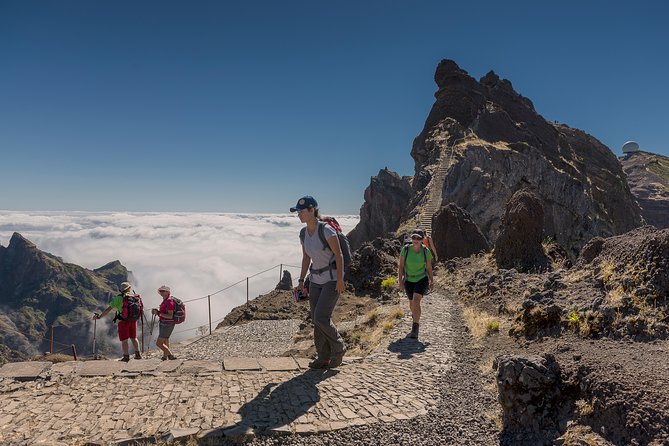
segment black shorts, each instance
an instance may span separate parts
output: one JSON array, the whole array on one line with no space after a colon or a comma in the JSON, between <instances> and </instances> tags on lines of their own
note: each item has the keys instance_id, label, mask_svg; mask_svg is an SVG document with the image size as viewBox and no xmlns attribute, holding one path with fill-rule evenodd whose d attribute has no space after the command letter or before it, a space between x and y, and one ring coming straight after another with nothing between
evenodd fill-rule
<instances>
[{"instance_id":1,"label":"black shorts","mask_svg":"<svg viewBox=\"0 0 669 446\"><path fill-rule=\"evenodd\" d=\"M429 286L429 280L427 276L417 282L413 282L406 280L404 284L405 286L405 291L409 300L412 300L415 293L425 296L427 293Z\"/></svg>"}]
</instances>

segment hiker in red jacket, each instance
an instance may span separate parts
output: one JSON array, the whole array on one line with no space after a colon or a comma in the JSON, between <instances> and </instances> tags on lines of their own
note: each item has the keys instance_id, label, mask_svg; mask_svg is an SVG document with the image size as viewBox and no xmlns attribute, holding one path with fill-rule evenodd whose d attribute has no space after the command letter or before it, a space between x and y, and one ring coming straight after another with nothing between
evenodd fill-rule
<instances>
[{"instance_id":1,"label":"hiker in red jacket","mask_svg":"<svg viewBox=\"0 0 669 446\"><path fill-rule=\"evenodd\" d=\"M170 287L164 285L157 289L163 300L158 309L152 309L152 314L158 316L159 316L159 334L156 343L157 347L161 349L163 353L162 360L173 360L177 359L172 353L169 346L169 339L174 329L175 323L173 319L175 304L174 300L172 299Z\"/></svg>"}]
</instances>

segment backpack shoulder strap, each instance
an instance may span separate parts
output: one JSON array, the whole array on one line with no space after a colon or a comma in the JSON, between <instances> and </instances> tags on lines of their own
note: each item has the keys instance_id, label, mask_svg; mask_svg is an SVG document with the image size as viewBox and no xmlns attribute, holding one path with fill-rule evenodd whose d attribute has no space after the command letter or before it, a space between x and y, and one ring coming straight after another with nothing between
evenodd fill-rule
<instances>
[{"instance_id":1,"label":"backpack shoulder strap","mask_svg":"<svg viewBox=\"0 0 669 446\"><path fill-rule=\"evenodd\" d=\"M325 232L324 234L325 228L325 223L319 220L318 225L318 231L319 237L321 241L323 244L323 249L329 249L329 246L325 237Z\"/></svg>"},{"instance_id":2,"label":"backpack shoulder strap","mask_svg":"<svg viewBox=\"0 0 669 446\"><path fill-rule=\"evenodd\" d=\"M427 265L427 248L424 247L424 245L422 249L425 263L425 265Z\"/></svg>"}]
</instances>

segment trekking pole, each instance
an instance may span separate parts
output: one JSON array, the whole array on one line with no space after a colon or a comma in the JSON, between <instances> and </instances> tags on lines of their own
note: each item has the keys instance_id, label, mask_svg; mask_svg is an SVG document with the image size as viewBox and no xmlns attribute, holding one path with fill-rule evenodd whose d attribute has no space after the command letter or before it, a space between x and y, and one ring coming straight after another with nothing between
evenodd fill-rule
<instances>
[{"instance_id":1,"label":"trekking pole","mask_svg":"<svg viewBox=\"0 0 669 446\"><path fill-rule=\"evenodd\" d=\"M93 345L93 349L94 359L97 355L96 354L96 341L97 323L97 318L95 318L94 321L94 330ZM97 313L94 314L97 316Z\"/></svg>"},{"instance_id":2,"label":"trekking pole","mask_svg":"<svg viewBox=\"0 0 669 446\"><path fill-rule=\"evenodd\" d=\"M144 312L142 309L141 318L141 352L143 353L145 352L144 345L144 321L145 317Z\"/></svg>"},{"instance_id":3,"label":"trekking pole","mask_svg":"<svg viewBox=\"0 0 669 446\"><path fill-rule=\"evenodd\" d=\"M151 343L153 330L155 323L156 316L157 315L153 314L149 329L150 333L149 334L149 339L148 344L150 345Z\"/></svg>"}]
</instances>

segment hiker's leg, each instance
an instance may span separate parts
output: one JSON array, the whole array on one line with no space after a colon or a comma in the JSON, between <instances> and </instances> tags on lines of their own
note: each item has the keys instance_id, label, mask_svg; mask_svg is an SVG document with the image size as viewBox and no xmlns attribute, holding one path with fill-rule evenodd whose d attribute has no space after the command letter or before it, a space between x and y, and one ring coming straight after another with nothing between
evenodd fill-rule
<instances>
[{"instance_id":1,"label":"hiker's leg","mask_svg":"<svg viewBox=\"0 0 669 446\"><path fill-rule=\"evenodd\" d=\"M129 339L130 339L132 343L134 348L134 353L139 352L140 349L139 344L137 337L137 323L136 321L134 322L129 322Z\"/></svg>"},{"instance_id":2,"label":"hiker's leg","mask_svg":"<svg viewBox=\"0 0 669 446\"><path fill-rule=\"evenodd\" d=\"M161 322L159 325L159 340L162 342L160 347L164 354L164 356L171 356L172 354L169 345L169 338L172 333L174 329L174 324Z\"/></svg>"},{"instance_id":3,"label":"hiker's leg","mask_svg":"<svg viewBox=\"0 0 669 446\"><path fill-rule=\"evenodd\" d=\"M414 292L413 297L414 298L410 301L410 305L412 314L413 322L418 323L420 322L421 312L421 301L423 297L421 294L415 293Z\"/></svg>"},{"instance_id":4,"label":"hiker's leg","mask_svg":"<svg viewBox=\"0 0 669 446\"><path fill-rule=\"evenodd\" d=\"M329 346L320 326L315 321L315 312L323 289L323 285L319 285L312 282L311 281L309 289L309 295L310 313L312 321L314 325L314 343L318 359L329 360L331 353Z\"/></svg>"},{"instance_id":5,"label":"hiker's leg","mask_svg":"<svg viewBox=\"0 0 669 446\"><path fill-rule=\"evenodd\" d=\"M325 338L332 356L342 356L345 349L345 345L343 340L331 319L334 308L340 296L336 291L336 281L330 281L323 285L318 301L314 308L313 315L314 325L320 327L321 335Z\"/></svg>"},{"instance_id":6,"label":"hiker's leg","mask_svg":"<svg viewBox=\"0 0 669 446\"><path fill-rule=\"evenodd\" d=\"M411 308L413 320L414 323L419 323L421 315L421 303L423 296L427 293L429 285L429 280L426 276L419 281L414 284L413 290L413 298L411 301Z\"/></svg>"},{"instance_id":7,"label":"hiker's leg","mask_svg":"<svg viewBox=\"0 0 669 446\"><path fill-rule=\"evenodd\" d=\"M163 355L163 357L167 357L168 353L169 354L166 350L165 343L164 345L165 339L159 337L156 342L156 346L162 351Z\"/></svg>"},{"instance_id":8,"label":"hiker's leg","mask_svg":"<svg viewBox=\"0 0 669 446\"><path fill-rule=\"evenodd\" d=\"M127 321L119 321L117 325L118 335L122 345L123 355L126 356L128 355L128 349L129 329Z\"/></svg>"},{"instance_id":9,"label":"hiker's leg","mask_svg":"<svg viewBox=\"0 0 669 446\"><path fill-rule=\"evenodd\" d=\"M414 312L413 305L414 289L415 283L409 281L405 281L404 285L405 292L407 296L412 317Z\"/></svg>"}]
</instances>

